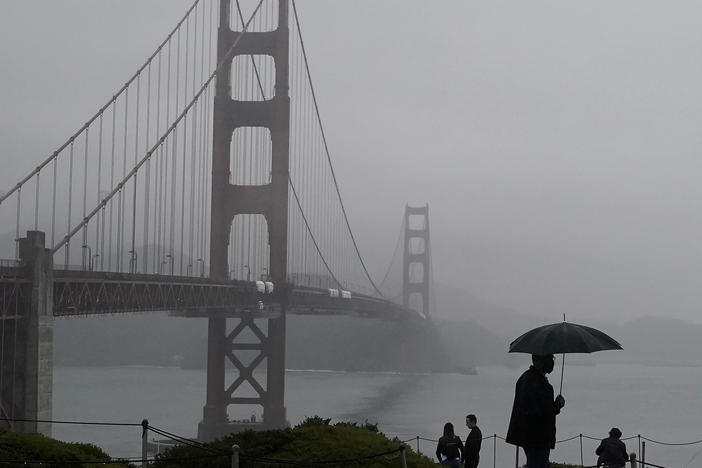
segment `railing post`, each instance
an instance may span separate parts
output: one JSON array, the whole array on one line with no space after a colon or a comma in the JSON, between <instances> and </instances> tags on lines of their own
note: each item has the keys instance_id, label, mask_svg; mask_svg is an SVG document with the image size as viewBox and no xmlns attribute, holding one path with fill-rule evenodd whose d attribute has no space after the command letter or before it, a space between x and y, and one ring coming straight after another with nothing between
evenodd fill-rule
<instances>
[{"instance_id":1,"label":"railing post","mask_svg":"<svg viewBox=\"0 0 702 468\"><path fill-rule=\"evenodd\" d=\"M582 432L580 435L579 433L580 449L580 463L582 467L584 467L583 450L583 437Z\"/></svg>"},{"instance_id":2,"label":"railing post","mask_svg":"<svg viewBox=\"0 0 702 468\"><path fill-rule=\"evenodd\" d=\"M235 445L232 446L232 451L231 468L239 468L239 450L240 450L239 446L235 444Z\"/></svg>"},{"instance_id":3,"label":"railing post","mask_svg":"<svg viewBox=\"0 0 702 468\"><path fill-rule=\"evenodd\" d=\"M515 464L515 468L519 468L519 446L516 446Z\"/></svg>"},{"instance_id":4,"label":"railing post","mask_svg":"<svg viewBox=\"0 0 702 468\"><path fill-rule=\"evenodd\" d=\"M645 466L646 456L646 446L645 441L642 441L641 459L641 463L644 467Z\"/></svg>"},{"instance_id":5,"label":"railing post","mask_svg":"<svg viewBox=\"0 0 702 468\"><path fill-rule=\"evenodd\" d=\"M497 437L495 433L493 436L493 468L496 468L496 445Z\"/></svg>"},{"instance_id":6,"label":"railing post","mask_svg":"<svg viewBox=\"0 0 702 468\"><path fill-rule=\"evenodd\" d=\"M147 448L148 436L148 424L149 424L147 419L143 419L141 423L142 427L142 468L147 468L148 464L147 458L148 458Z\"/></svg>"},{"instance_id":7,"label":"railing post","mask_svg":"<svg viewBox=\"0 0 702 468\"><path fill-rule=\"evenodd\" d=\"M403 445L401 445L399 451L400 449L400 456L402 464L402 468L407 468L406 456L405 451L406 447Z\"/></svg>"},{"instance_id":8,"label":"railing post","mask_svg":"<svg viewBox=\"0 0 702 468\"><path fill-rule=\"evenodd\" d=\"M420 441L420 437L418 436L416 436L416 440L417 452L418 454L422 453L420 451L420 444L419 446Z\"/></svg>"},{"instance_id":9,"label":"railing post","mask_svg":"<svg viewBox=\"0 0 702 468\"><path fill-rule=\"evenodd\" d=\"M631 468L637 468L636 458L636 454L631 452L630 457Z\"/></svg>"}]
</instances>

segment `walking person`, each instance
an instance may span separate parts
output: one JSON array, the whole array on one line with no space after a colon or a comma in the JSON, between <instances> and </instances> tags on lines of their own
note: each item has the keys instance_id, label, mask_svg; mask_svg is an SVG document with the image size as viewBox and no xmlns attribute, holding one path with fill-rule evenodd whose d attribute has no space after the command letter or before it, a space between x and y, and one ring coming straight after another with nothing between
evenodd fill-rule
<instances>
[{"instance_id":1,"label":"walking person","mask_svg":"<svg viewBox=\"0 0 702 468\"><path fill-rule=\"evenodd\" d=\"M602 440L595 453L599 456L597 462L598 467L602 466L606 468L624 468L629 460L629 456L624 442L620 440L622 433L616 426L609 431L609 437Z\"/></svg>"},{"instance_id":2,"label":"walking person","mask_svg":"<svg viewBox=\"0 0 702 468\"><path fill-rule=\"evenodd\" d=\"M477 425L477 417L473 414L468 414L466 417L466 425L470 430L465 442L463 459L464 459L464 468L477 468L480 459L479 454L483 437L481 431Z\"/></svg>"},{"instance_id":3,"label":"walking person","mask_svg":"<svg viewBox=\"0 0 702 468\"><path fill-rule=\"evenodd\" d=\"M452 423L448 422L444 425L443 436L439 439L436 451L436 455L441 465L453 468L460 468L462 461L463 445L459 437L454 432L454 427Z\"/></svg>"},{"instance_id":4,"label":"walking person","mask_svg":"<svg viewBox=\"0 0 702 468\"><path fill-rule=\"evenodd\" d=\"M525 371L516 383L514 402L506 438L506 442L523 448L527 459L526 468L550 468L549 458L550 450L555 448L556 432L556 416L565 405L565 399L559 394L554 400L554 391L546 376L554 369L554 355L536 355L532 354L532 364L529 369Z\"/></svg>"}]
</instances>

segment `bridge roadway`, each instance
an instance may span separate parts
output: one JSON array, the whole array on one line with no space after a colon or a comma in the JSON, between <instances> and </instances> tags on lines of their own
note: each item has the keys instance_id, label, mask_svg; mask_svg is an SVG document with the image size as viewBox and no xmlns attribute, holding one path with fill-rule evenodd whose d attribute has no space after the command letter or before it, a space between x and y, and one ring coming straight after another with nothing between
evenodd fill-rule
<instances>
[{"instance_id":1,"label":"bridge roadway","mask_svg":"<svg viewBox=\"0 0 702 468\"><path fill-rule=\"evenodd\" d=\"M63 269L53 269L53 316L58 317L139 312L166 311L181 317L208 317L215 313L227 317L276 318L284 305L288 314L301 315L343 315L391 320L410 320L424 318L419 313L387 300L352 292L351 298L331 297L328 289L297 286L290 283L276 284L272 293L259 293L255 282L238 280L218 281L203 277L103 272ZM31 285L24 267L20 266L0 266L0 312L5 318L23 310L22 304L29 299Z\"/></svg>"}]
</instances>

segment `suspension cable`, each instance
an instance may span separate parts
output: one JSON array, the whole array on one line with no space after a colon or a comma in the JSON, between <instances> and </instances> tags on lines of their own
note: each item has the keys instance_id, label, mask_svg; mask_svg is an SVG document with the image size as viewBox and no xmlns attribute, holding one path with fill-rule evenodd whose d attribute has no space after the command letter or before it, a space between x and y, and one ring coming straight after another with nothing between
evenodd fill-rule
<instances>
[{"instance_id":1,"label":"suspension cable","mask_svg":"<svg viewBox=\"0 0 702 468\"><path fill-rule=\"evenodd\" d=\"M303 219L306 229L309 234L317 252L329 274L341 289L344 289L341 283L333 272L328 262L321 251L317 240L310 226L306 215L303 209L295 187L289 172L288 175L288 180L294 196L295 201ZM253 55L250 55L251 62L255 74L257 85L261 94L262 99L265 100L266 96L262 83L257 65ZM236 0L237 9L240 20L243 25L244 19L240 5L240 1Z\"/></svg>"},{"instance_id":2,"label":"suspension cable","mask_svg":"<svg viewBox=\"0 0 702 468\"><path fill-rule=\"evenodd\" d=\"M390 274L399 250L400 245L401 245L405 228L405 217L403 214L403 220L400 224L400 228L391 260L388 266L388 268L381 282L380 283L379 287L382 288L388 278Z\"/></svg>"},{"instance_id":3,"label":"suspension cable","mask_svg":"<svg viewBox=\"0 0 702 468\"><path fill-rule=\"evenodd\" d=\"M292 180L288 178L289 183L292 190L293 194L301 213L304 223L311 238L317 252L320 258L331 277L336 282L340 289L344 289L342 285L332 271L327 262L319 247L317 240L312 232L305 214L302 210L299 199Z\"/></svg>"},{"instance_id":4,"label":"suspension cable","mask_svg":"<svg viewBox=\"0 0 702 468\"><path fill-rule=\"evenodd\" d=\"M16 191L47 165L65 149L107 109L111 105L116 102L117 98L124 92L147 66L171 38L189 16L198 4L200 0L195 0L183 17L157 48L156 50L136 72L101 108L62 145L18 183L10 190L6 193L0 196L0 205Z\"/></svg>"},{"instance_id":5,"label":"suspension cable","mask_svg":"<svg viewBox=\"0 0 702 468\"><path fill-rule=\"evenodd\" d=\"M187 114L214 79L218 73L231 57L235 49L254 18L258 12L264 0L260 0L243 29L238 35L215 69L201 87L197 93L169 127L164 134L145 155L107 196L101 201L99 205L88 214L74 229L67 233L61 241L52 248L52 253L54 253L69 242L73 235L77 232L91 220L100 209L118 193L129 180L165 141Z\"/></svg>"},{"instance_id":6,"label":"suspension cable","mask_svg":"<svg viewBox=\"0 0 702 468\"><path fill-rule=\"evenodd\" d=\"M331 159L330 153L323 125L316 95L311 76L306 50L302 36L298 14L295 0L291 0L299 39L302 51L308 80L318 122L328 163L345 222L355 251L367 278L379 296L384 297L371 277L359 250L355 237L351 228L347 213L341 195L340 190Z\"/></svg>"}]
</instances>

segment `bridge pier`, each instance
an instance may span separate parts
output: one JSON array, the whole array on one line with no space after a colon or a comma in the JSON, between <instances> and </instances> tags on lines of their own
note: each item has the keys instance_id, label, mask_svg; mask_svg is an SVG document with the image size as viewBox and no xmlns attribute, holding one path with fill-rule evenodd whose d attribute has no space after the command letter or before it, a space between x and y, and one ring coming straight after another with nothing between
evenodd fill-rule
<instances>
[{"instance_id":1,"label":"bridge pier","mask_svg":"<svg viewBox=\"0 0 702 468\"><path fill-rule=\"evenodd\" d=\"M22 432L37 432L51 436L51 424L32 422L36 420L51 420L52 414L53 324L53 257L50 249L45 249L45 234L38 231L28 231L26 237L19 240L20 265L14 278L3 277L3 291L5 307L2 311L0 339L1 354L0 359L0 420L3 426Z\"/></svg>"}]
</instances>

